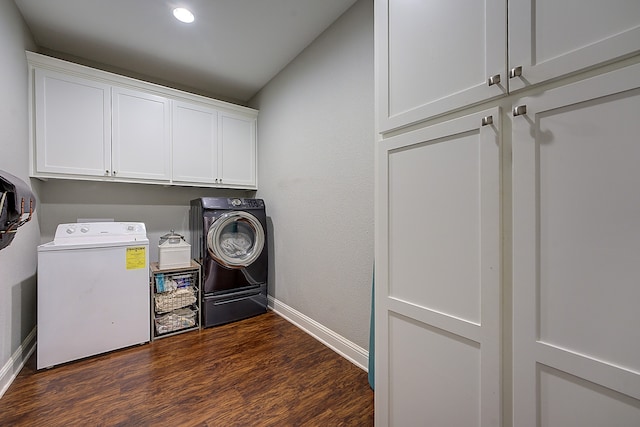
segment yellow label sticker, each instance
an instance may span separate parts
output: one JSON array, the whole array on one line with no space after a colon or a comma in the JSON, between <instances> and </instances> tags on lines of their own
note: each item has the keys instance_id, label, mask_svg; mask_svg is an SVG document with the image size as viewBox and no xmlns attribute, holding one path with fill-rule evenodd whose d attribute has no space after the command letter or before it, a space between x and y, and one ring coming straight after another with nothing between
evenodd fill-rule
<instances>
[{"instance_id":1,"label":"yellow label sticker","mask_svg":"<svg viewBox=\"0 0 640 427\"><path fill-rule=\"evenodd\" d=\"M146 263L146 246L140 247L130 247L126 248L126 270L140 269L145 267Z\"/></svg>"}]
</instances>

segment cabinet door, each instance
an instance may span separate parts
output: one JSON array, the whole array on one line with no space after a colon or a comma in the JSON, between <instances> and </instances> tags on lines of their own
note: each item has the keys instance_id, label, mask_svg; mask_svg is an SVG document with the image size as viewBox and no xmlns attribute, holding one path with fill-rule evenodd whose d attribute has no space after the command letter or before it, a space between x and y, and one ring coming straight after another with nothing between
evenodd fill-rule
<instances>
[{"instance_id":1,"label":"cabinet door","mask_svg":"<svg viewBox=\"0 0 640 427\"><path fill-rule=\"evenodd\" d=\"M499 426L501 418L500 401L501 386L500 363L501 305L500 258L500 111L496 108L380 141L377 154L378 170L376 221L375 347L376 426ZM493 123L481 127L483 118L492 116Z\"/></svg>"},{"instance_id":2,"label":"cabinet door","mask_svg":"<svg viewBox=\"0 0 640 427\"><path fill-rule=\"evenodd\" d=\"M244 188L257 188L256 177L256 118L244 116L226 112L219 112L219 132L221 144L220 155L220 182L225 185L238 186Z\"/></svg>"},{"instance_id":3,"label":"cabinet door","mask_svg":"<svg viewBox=\"0 0 640 427\"><path fill-rule=\"evenodd\" d=\"M113 138L112 145L113 167L113 176L120 178L131 178L166 181L170 181L170 112L168 99L140 91L113 87Z\"/></svg>"},{"instance_id":4,"label":"cabinet door","mask_svg":"<svg viewBox=\"0 0 640 427\"><path fill-rule=\"evenodd\" d=\"M509 58L510 68L522 66L522 76L509 79L510 90L515 90L624 56L640 51L640 1L634 0L585 1L581 0L509 0Z\"/></svg>"},{"instance_id":5,"label":"cabinet door","mask_svg":"<svg viewBox=\"0 0 640 427\"><path fill-rule=\"evenodd\" d=\"M513 118L513 311L514 425L580 427L640 425L640 315L637 305L640 300L640 168L640 120L640 64L546 92L541 96L520 99L519 105L526 105L527 114Z\"/></svg>"},{"instance_id":6,"label":"cabinet door","mask_svg":"<svg viewBox=\"0 0 640 427\"><path fill-rule=\"evenodd\" d=\"M218 114L216 110L195 104L177 101L173 101L172 133L173 137L172 149L173 169L172 179L176 181L211 184L217 182L218 178Z\"/></svg>"},{"instance_id":7,"label":"cabinet door","mask_svg":"<svg viewBox=\"0 0 640 427\"><path fill-rule=\"evenodd\" d=\"M32 161L34 175L65 174L73 175L104 176L108 174L111 167L111 140L110 113L111 103L110 86L93 81L42 69L35 69L35 148Z\"/></svg>"},{"instance_id":8,"label":"cabinet door","mask_svg":"<svg viewBox=\"0 0 640 427\"><path fill-rule=\"evenodd\" d=\"M492 98L506 93L506 0L461 0L453 2L448 0L422 1L418 2L401 0L376 0L375 15L378 103L379 131L383 132ZM489 85L488 78L499 75L501 82Z\"/></svg>"}]
</instances>

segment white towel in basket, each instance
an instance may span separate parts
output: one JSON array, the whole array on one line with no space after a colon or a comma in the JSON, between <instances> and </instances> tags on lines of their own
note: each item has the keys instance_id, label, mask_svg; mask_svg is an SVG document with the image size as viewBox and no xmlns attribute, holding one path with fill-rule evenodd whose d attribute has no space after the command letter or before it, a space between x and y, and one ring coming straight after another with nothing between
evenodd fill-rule
<instances>
[{"instance_id":1,"label":"white towel in basket","mask_svg":"<svg viewBox=\"0 0 640 427\"><path fill-rule=\"evenodd\" d=\"M156 312L168 312L179 308L186 307L195 303L196 299L193 287L188 287L184 288L178 289L172 291L156 294L155 299Z\"/></svg>"}]
</instances>

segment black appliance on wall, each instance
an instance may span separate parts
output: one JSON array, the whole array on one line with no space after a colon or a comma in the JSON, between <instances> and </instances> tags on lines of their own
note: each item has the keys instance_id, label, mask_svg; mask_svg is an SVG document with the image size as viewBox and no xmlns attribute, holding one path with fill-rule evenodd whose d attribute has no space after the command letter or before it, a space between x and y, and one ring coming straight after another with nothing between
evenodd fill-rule
<instances>
[{"instance_id":1,"label":"black appliance on wall","mask_svg":"<svg viewBox=\"0 0 640 427\"><path fill-rule=\"evenodd\" d=\"M209 197L192 200L190 211L190 225L192 257L202 265L203 275L201 310L203 327L208 327L227 323L267 312L267 285L268 263L266 211L263 199Z\"/></svg>"},{"instance_id":2,"label":"black appliance on wall","mask_svg":"<svg viewBox=\"0 0 640 427\"><path fill-rule=\"evenodd\" d=\"M36 202L35 197L30 188L24 181L0 169L0 250L10 245L14 238L19 227L30 221L35 210Z\"/></svg>"}]
</instances>

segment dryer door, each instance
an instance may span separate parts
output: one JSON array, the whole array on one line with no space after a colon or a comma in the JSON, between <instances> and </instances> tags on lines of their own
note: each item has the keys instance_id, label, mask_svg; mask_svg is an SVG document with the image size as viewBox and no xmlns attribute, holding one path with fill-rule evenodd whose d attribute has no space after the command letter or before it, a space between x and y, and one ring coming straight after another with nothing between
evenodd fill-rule
<instances>
[{"instance_id":1,"label":"dryer door","mask_svg":"<svg viewBox=\"0 0 640 427\"><path fill-rule=\"evenodd\" d=\"M220 264L229 268L240 268L249 266L258 258L264 249L265 241L265 233L262 226L256 217L245 211L231 211L221 215L210 227L207 236L207 246L210 256Z\"/></svg>"}]
</instances>

